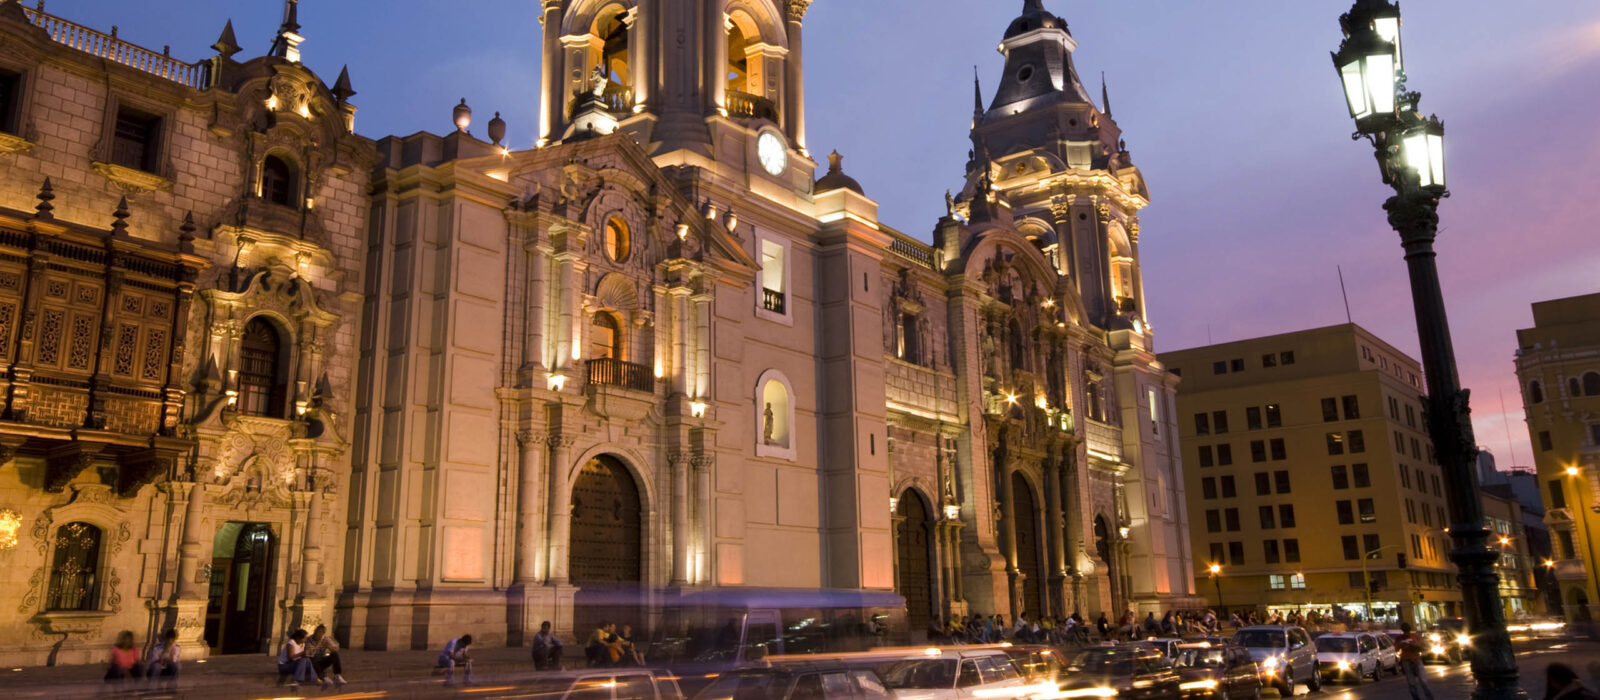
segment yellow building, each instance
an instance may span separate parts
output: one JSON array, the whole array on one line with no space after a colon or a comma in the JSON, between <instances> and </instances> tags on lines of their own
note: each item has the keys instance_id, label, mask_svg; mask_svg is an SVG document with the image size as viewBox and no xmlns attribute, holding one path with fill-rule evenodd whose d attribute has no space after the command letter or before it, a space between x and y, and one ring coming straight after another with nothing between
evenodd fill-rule
<instances>
[{"instance_id":1,"label":"yellow building","mask_svg":"<svg viewBox=\"0 0 1600 700\"><path fill-rule=\"evenodd\" d=\"M1461 598L1450 561L1445 494L1426 429L1420 397L1424 389L1420 364L1357 325L1347 324L1164 353L1159 360L1183 377L1178 392L1179 421L1198 590L1223 607L1269 611L1314 610L1369 616L1369 596L1363 582L1371 580L1370 607L1379 615L1423 622L1457 614Z\"/></svg>"},{"instance_id":2,"label":"yellow building","mask_svg":"<svg viewBox=\"0 0 1600 700\"><path fill-rule=\"evenodd\" d=\"M1532 304L1534 327L1518 331L1517 369L1538 476L1542 485L1555 559L1549 568L1559 583L1566 614L1571 620L1590 620L1600 611L1600 586L1595 568L1594 529L1600 525L1596 507L1600 505L1600 293Z\"/></svg>"}]
</instances>

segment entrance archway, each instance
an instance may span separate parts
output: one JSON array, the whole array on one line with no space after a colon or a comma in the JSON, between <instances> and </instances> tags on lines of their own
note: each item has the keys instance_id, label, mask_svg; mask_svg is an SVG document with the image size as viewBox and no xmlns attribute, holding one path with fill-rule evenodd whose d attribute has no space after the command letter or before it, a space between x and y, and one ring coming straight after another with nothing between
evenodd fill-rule
<instances>
[{"instance_id":1,"label":"entrance archway","mask_svg":"<svg viewBox=\"0 0 1600 700\"><path fill-rule=\"evenodd\" d=\"M275 575L276 539L270 525L265 523L227 522L219 528L214 540L204 637L215 654L260 653L269 650L270 644Z\"/></svg>"},{"instance_id":2,"label":"entrance archway","mask_svg":"<svg viewBox=\"0 0 1600 700\"><path fill-rule=\"evenodd\" d=\"M643 517L638 485L628 468L618 458L601 454L583 465L572 488L569 579L582 589L575 600L574 625L580 636L589 634L597 623L608 622L644 629L639 606L639 585L643 580L642 531Z\"/></svg>"},{"instance_id":3,"label":"entrance archway","mask_svg":"<svg viewBox=\"0 0 1600 700\"><path fill-rule=\"evenodd\" d=\"M1014 613L1027 612L1032 620L1037 620L1041 613L1041 600L1040 591L1046 580L1041 560L1039 517L1036 498L1029 482L1019 473L1012 473L1013 509L1016 520L1016 530L1017 570L1026 576L1022 591L1023 610Z\"/></svg>"},{"instance_id":4,"label":"entrance archway","mask_svg":"<svg viewBox=\"0 0 1600 700\"><path fill-rule=\"evenodd\" d=\"M933 615L934 596L929 532L932 525L931 509L917 491L908 489L898 498L897 513L901 519L897 526L897 560L899 575L899 592L906 600L908 629L914 632L927 629Z\"/></svg>"}]
</instances>

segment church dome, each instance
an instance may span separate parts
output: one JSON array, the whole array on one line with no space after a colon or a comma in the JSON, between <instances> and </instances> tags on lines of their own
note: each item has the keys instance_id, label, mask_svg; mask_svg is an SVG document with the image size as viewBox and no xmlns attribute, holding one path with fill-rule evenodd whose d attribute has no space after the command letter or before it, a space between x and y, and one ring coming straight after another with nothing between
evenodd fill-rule
<instances>
[{"instance_id":1,"label":"church dome","mask_svg":"<svg viewBox=\"0 0 1600 700\"><path fill-rule=\"evenodd\" d=\"M814 192L823 192L838 189L848 189L865 196L862 186L853 178L845 174L842 170L842 156L835 150L828 156L830 165L826 174L814 184Z\"/></svg>"},{"instance_id":2,"label":"church dome","mask_svg":"<svg viewBox=\"0 0 1600 700\"><path fill-rule=\"evenodd\" d=\"M1024 8L1022 14L1010 24L1003 38L1008 39L1039 29L1059 29L1063 31L1068 31L1067 23L1062 19L1045 10L1041 0L1025 0Z\"/></svg>"}]
</instances>

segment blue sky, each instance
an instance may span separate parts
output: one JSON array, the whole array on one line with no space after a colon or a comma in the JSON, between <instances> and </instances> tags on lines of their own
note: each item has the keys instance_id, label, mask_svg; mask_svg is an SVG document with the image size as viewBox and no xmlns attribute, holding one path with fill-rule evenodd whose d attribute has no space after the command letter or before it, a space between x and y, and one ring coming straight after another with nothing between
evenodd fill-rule
<instances>
[{"instance_id":1,"label":"blue sky","mask_svg":"<svg viewBox=\"0 0 1600 700\"><path fill-rule=\"evenodd\" d=\"M1417 344L1401 250L1380 209L1386 194L1367 145L1354 141L1330 59L1349 0L1117 0L1092 3L1046 0L1080 42L1075 63L1094 94L1105 71L1115 117L1152 188L1153 203L1142 215L1143 278L1159 349L1173 349L1344 322L1336 268L1342 265L1354 320L1415 356ZM1473 392L1478 440L1504 464L1532 464L1512 363L1516 328L1531 325L1531 301L1600 291L1600 147L1600 4L1590 0L1413 0L1403 3L1406 59L1412 87L1424 93L1422 108L1445 119L1452 198L1443 205L1439 257L1464 382ZM991 90L1003 61L994 48L1021 0L816 0L806 18L807 103L811 150L845 154L845 167L881 205L884 223L927 240L948 188L959 188L966 153L973 65ZM499 110L515 147L531 145L538 98L540 35L535 0L467 0L463 2L303 0L303 60L330 81L347 63L357 92L357 130L370 137L450 129L450 109L465 96L482 123ZM47 11L103 30L118 24L123 38L191 60L201 58L230 16L247 55L264 53L282 14L277 2L49 0Z\"/></svg>"}]
</instances>

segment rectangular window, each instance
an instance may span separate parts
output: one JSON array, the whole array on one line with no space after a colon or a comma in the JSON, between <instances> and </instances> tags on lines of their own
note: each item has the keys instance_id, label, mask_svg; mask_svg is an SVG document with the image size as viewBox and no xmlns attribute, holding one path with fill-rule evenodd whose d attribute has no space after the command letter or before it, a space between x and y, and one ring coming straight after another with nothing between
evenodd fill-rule
<instances>
[{"instance_id":1,"label":"rectangular window","mask_svg":"<svg viewBox=\"0 0 1600 700\"><path fill-rule=\"evenodd\" d=\"M1306 587L1306 581L1303 574L1297 573L1290 576L1290 588L1296 590L1304 590ZM1285 541L1285 560L1289 563L1298 563L1298 551L1296 548L1296 556L1291 559L1288 557L1287 550L1288 541Z\"/></svg>"},{"instance_id":2,"label":"rectangular window","mask_svg":"<svg viewBox=\"0 0 1600 700\"><path fill-rule=\"evenodd\" d=\"M1321 404L1322 414L1324 422L1334 422L1338 421L1338 408L1336 399L1330 397L1321 399Z\"/></svg>"},{"instance_id":3,"label":"rectangular window","mask_svg":"<svg viewBox=\"0 0 1600 700\"><path fill-rule=\"evenodd\" d=\"M1271 368L1276 366L1277 362L1277 357L1271 353L1267 353L1262 356L1262 366L1265 368Z\"/></svg>"},{"instance_id":4,"label":"rectangular window","mask_svg":"<svg viewBox=\"0 0 1600 700\"><path fill-rule=\"evenodd\" d=\"M1349 488L1349 483L1346 466L1341 465L1335 465L1331 467L1332 485L1335 490L1343 490Z\"/></svg>"},{"instance_id":5,"label":"rectangular window","mask_svg":"<svg viewBox=\"0 0 1600 700\"><path fill-rule=\"evenodd\" d=\"M1271 459L1275 461L1286 460L1286 448L1285 441L1281 438L1272 438L1270 442Z\"/></svg>"},{"instance_id":6,"label":"rectangular window","mask_svg":"<svg viewBox=\"0 0 1600 700\"><path fill-rule=\"evenodd\" d=\"M1341 537L1342 546L1344 559L1353 561L1360 559L1359 543L1357 537L1353 535L1346 535Z\"/></svg>"},{"instance_id":7,"label":"rectangular window","mask_svg":"<svg viewBox=\"0 0 1600 700\"><path fill-rule=\"evenodd\" d=\"M1228 423L1226 411L1214 411L1212 415L1212 422L1216 434L1220 435L1228 433Z\"/></svg>"},{"instance_id":8,"label":"rectangular window","mask_svg":"<svg viewBox=\"0 0 1600 700\"><path fill-rule=\"evenodd\" d=\"M1221 477L1221 484L1222 496L1225 498L1231 498L1236 497L1235 481L1233 476L1230 475Z\"/></svg>"},{"instance_id":9,"label":"rectangular window","mask_svg":"<svg viewBox=\"0 0 1600 700\"><path fill-rule=\"evenodd\" d=\"M1257 495L1270 495L1271 491L1271 486L1269 474L1265 472L1258 472L1254 474L1256 491Z\"/></svg>"},{"instance_id":10,"label":"rectangular window","mask_svg":"<svg viewBox=\"0 0 1600 700\"><path fill-rule=\"evenodd\" d=\"M1297 539L1289 538L1291 539L1284 539L1282 543L1285 563L1300 563L1300 554ZM1300 588L1304 588L1304 581L1303 576L1296 575L1296 578L1300 579Z\"/></svg>"},{"instance_id":11,"label":"rectangular window","mask_svg":"<svg viewBox=\"0 0 1600 700\"><path fill-rule=\"evenodd\" d=\"M1269 576L1269 588L1272 590L1284 590L1286 586L1285 576L1280 574L1273 574ZM1269 541L1265 544L1274 546L1273 554L1268 563L1276 563L1275 548L1276 542Z\"/></svg>"},{"instance_id":12,"label":"rectangular window","mask_svg":"<svg viewBox=\"0 0 1600 700\"><path fill-rule=\"evenodd\" d=\"M1266 530L1275 529L1276 525L1275 511L1273 506L1268 505L1258 507L1261 530Z\"/></svg>"},{"instance_id":13,"label":"rectangular window","mask_svg":"<svg viewBox=\"0 0 1600 700\"><path fill-rule=\"evenodd\" d=\"M1220 512L1215 509L1210 509L1205 512L1206 528L1208 533L1216 533L1221 531L1221 521Z\"/></svg>"},{"instance_id":14,"label":"rectangular window","mask_svg":"<svg viewBox=\"0 0 1600 700\"><path fill-rule=\"evenodd\" d=\"M1267 404L1265 407L1266 423L1268 428L1278 428L1282 426L1281 408L1279 404Z\"/></svg>"},{"instance_id":15,"label":"rectangular window","mask_svg":"<svg viewBox=\"0 0 1600 700\"><path fill-rule=\"evenodd\" d=\"M1336 510L1338 523L1343 525L1354 524L1354 518L1352 505L1349 500L1341 500L1336 502Z\"/></svg>"},{"instance_id":16,"label":"rectangular window","mask_svg":"<svg viewBox=\"0 0 1600 700\"><path fill-rule=\"evenodd\" d=\"M1204 499L1215 499L1217 496L1217 490L1215 480L1211 477L1206 477L1202 479L1202 491Z\"/></svg>"},{"instance_id":17,"label":"rectangular window","mask_svg":"<svg viewBox=\"0 0 1600 700\"><path fill-rule=\"evenodd\" d=\"M1279 507L1279 519L1280 527L1285 528L1292 528L1296 527L1296 523L1294 507L1292 504L1281 504Z\"/></svg>"},{"instance_id":18,"label":"rectangular window","mask_svg":"<svg viewBox=\"0 0 1600 700\"><path fill-rule=\"evenodd\" d=\"M9 71L0 70L0 131L15 134L19 131L19 121L22 92L22 78L20 74Z\"/></svg>"},{"instance_id":19,"label":"rectangular window","mask_svg":"<svg viewBox=\"0 0 1600 700\"><path fill-rule=\"evenodd\" d=\"M1381 540L1378 534L1369 533L1363 536L1364 554L1369 554L1381 548Z\"/></svg>"},{"instance_id":20,"label":"rectangular window","mask_svg":"<svg viewBox=\"0 0 1600 700\"><path fill-rule=\"evenodd\" d=\"M1245 368L1245 364L1243 358L1236 358L1230 361L1230 370L1234 372L1242 372Z\"/></svg>"},{"instance_id":21,"label":"rectangular window","mask_svg":"<svg viewBox=\"0 0 1600 700\"><path fill-rule=\"evenodd\" d=\"M155 172L157 167L161 121L159 116L123 106L118 109L114 127L111 160L113 164L141 171Z\"/></svg>"},{"instance_id":22,"label":"rectangular window","mask_svg":"<svg viewBox=\"0 0 1600 700\"><path fill-rule=\"evenodd\" d=\"M1233 464L1231 449L1231 445L1227 443L1216 445L1217 464L1220 466L1229 466Z\"/></svg>"},{"instance_id":23,"label":"rectangular window","mask_svg":"<svg viewBox=\"0 0 1600 700\"><path fill-rule=\"evenodd\" d=\"M1371 486L1369 470L1367 463L1355 463L1352 467L1355 488L1366 488Z\"/></svg>"},{"instance_id":24,"label":"rectangular window","mask_svg":"<svg viewBox=\"0 0 1600 700\"><path fill-rule=\"evenodd\" d=\"M1550 496L1550 508L1555 509L1565 509L1567 506L1565 499L1563 483L1561 479L1555 479L1548 482L1548 488Z\"/></svg>"},{"instance_id":25,"label":"rectangular window","mask_svg":"<svg viewBox=\"0 0 1600 700\"><path fill-rule=\"evenodd\" d=\"M1349 588L1357 590L1362 590L1366 587L1366 582L1362 571L1352 571L1347 573Z\"/></svg>"},{"instance_id":26,"label":"rectangular window","mask_svg":"<svg viewBox=\"0 0 1600 700\"><path fill-rule=\"evenodd\" d=\"M1268 564L1275 564L1280 562L1279 543L1275 540L1264 540L1264 561ZM1276 576L1279 580L1277 587L1281 589L1282 585L1282 576Z\"/></svg>"},{"instance_id":27,"label":"rectangular window","mask_svg":"<svg viewBox=\"0 0 1600 700\"><path fill-rule=\"evenodd\" d=\"M1407 466L1402 464L1399 468L1402 486L1406 488L1411 488L1410 471Z\"/></svg>"},{"instance_id":28,"label":"rectangular window","mask_svg":"<svg viewBox=\"0 0 1600 700\"><path fill-rule=\"evenodd\" d=\"M1210 543L1211 562L1220 563L1224 562L1224 544L1217 542Z\"/></svg>"},{"instance_id":29,"label":"rectangular window","mask_svg":"<svg viewBox=\"0 0 1600 700\"><path fill-rule=\"evenodd\" d=\"M1572 530L1558 530L1556 532L1559 552L1558 550L1557 554L1560 558L1569 560L1575 558L1575 544Z\"/></svg>"},{"instance_id":30,"label":"rectangular window","mask_svg":"<svg viewBox=\"0 0 1600 700\"><path fill-rule=\"evenodd\" d=\"M1406 422L1409 427L1416 428L1416 423L1414 407L1409 404L1405 406Z\"/></svg>"},{"instance_id":31,"label":"rectangular window","mask_svg":"<svg viewBox=\"0 0 1600 700\"><path fill-rule=\"evenodd\" d=\"M1377 521L1374 499L1365 498L1358 501L1358 511L1361 523L1373 523Z\"/></svg>"},{"instance_id":32,"label":"rectangular window","mask_svg":"<svg viewBox=\"0 0 1600 700\"><path fill-rule=\"evenodd\" d=\"M1194 414L1195 430L1195 435L1210 435L1209 418L1208 414L1203 412Z\"/></svg>"},{"instance_id":33,"label":"rectangular window","mask_svg":"<svg viewBox=\"0 0 1600 700\"><path fill-rule=\"evenodd\" d=\"M1327 453L1331 456L1335 456L1344 454L1344 436L1340 433L1335 432L1326 434Z\"/></svg>"},{"instance_id":34,"label":"rectangular window","mask_svg":"<svg viewBox=\"0 0 1600 700\"><path fill-rule=\"evenodd\" d=\"M1208 445L1203 445L1198 448L1198 460L1199 466L1203 468L1214 466L1213 448Z\"/></svg>"},{"instance_id":35,"label":"rectangular window","mask_svg":"<svg viewBox=\"0 0 1600 700\"><path fill-rule=\"evenodd\" d=\"M761 307L764 311L779 315L788 315L786 294L788 286L786 282L787 264L785 247L778 241L764 239L760 241L761 270L760 274L762 293Z\"/></svg>"},{"instance_id":36,"label":"rectangular window","mask_svg":"<svg viewBox=\"0 0 1600 700\"><path fill-rule=\"evenodd\" d=\"M1291 493L1290 473L1286 470L1279 470L1274 472L1274 479L1278 495Z\"/></svg>"},{"instance_id":37,"label":"rectangular window","mask_svg":"<svg viewBox=\"0 0 1600 700\"><path fill-rule=\"evenodd\" d=\"M1442 496L1442 491L1439 476L1435 474L1430 475L1433 486L1433 492L1435 496Z\"/></svg>"},{"instance_id":38,"label":"rectangular window","mask_svg":"<svg viewBox=\"0 0 1600 700\"><path fill-rule=\"evenodd\" d=\"M1550 451L1553 449L1553 445L1551 435L1549 431L1539 431L1538 436L1539 449L1542 451Z\"/></svg>"},{"instance_id":39,"label":"rectangular window","mask_svg":"<svg viewBox=\"0 0 1600 700\"><path fill-rule=\"evenodd\" d=\"M1344 395L1341 400L1345 420L1357 420L1360 416L1358 398L1356 395Z\"/></svg>"},{"instance_id":40,"label":"rectangular window","mask_svg":"<svg viewBox=\"0 0 1600 700\"><path fill-rule=\"evenodd\" d=\"M1351 454L1357 454L1364 453L1365 450L1363 430L1353 430L1348 432L1348 436L1349 450Z\"/></svg>"},{"instance_id":41,"label":"rectangular window","mask_svg":"<svg viewBox=\"0 0 1600 700\"><path fill-rule=\"evenodd\" d=\"M1237 566L1244 565L1245 561L1243 543L1238 541L1228 542L1230 564Z\"/></svg>"},{"instance_id":42,"label":"rectangular window","mask_svg":"<svg viewBox=\"0 0 1600 700\"><path fill-rule=\"evenodd\" d=\"M1420 536L1411 533L1410 538L1412 554L1413 559L1422 559L1422 548Z\"/></svg>"},{"instance_id":43,"label":"rectangular window","mask_svg":"<svg viewBox=\"0 0 1600 700\"><path fill-rule=\"evenodd\" d=\"M1279 354L1280 364L1284 366L1295 364L1295 353L1292 351L1284 351Z\"/></svg>"},{"instance_id":44,"label":"rectangular window","mask_svg":"<svg viewBox=\"0 0 1600 700\"><path fill-rule=\"evenodd\" d=\"M1399 404L1396 398L1391 396L1387 398L1389 408L1389 412L1392 419L1399 420Z\"/></svg>"},{"instance_id":45,"label":"rectangular window","mask_svg":"<svg viewBox=\"0 0 1600 700\"><path fill-rule=\"evenodd\" d=\"M1227 365L1225 361L1218 361L1213 363L1213 371L1215 375L1222 375L1227 373Z\"/></svg>"},{"instance_id":46,"label":"rectangular window","mask_svg":"<svg viewBox=\"0 0 1600 700\"><path fill-rule=\"evenodd\" d=\"M1258 463L1266 461L1266 443L1262 440L1252 440L1250 444L1251 455L1252 461Z\"/></svg>"},{"instance_id":47,"label":"rectangular window","mask_svg":"<svg viewBox=\"0 0 1600 700\"><path fill-rule=\"evenodd\" d=\"M1417 522L1415 502L1408 498L1405 501L1405 506L1407 514L1407 522L1414 524Z\"/></svg>"},{"instance_id":48,"label":"rectangular window","mask_svg":"<svg viewBox=\"0 0 1600 700\"><path fill-rule=\"evenodd\" d=\"M1402 456L1406 453L1406 448L1405 437L1402 432L1397 430L1393 432L1395 443L1395 448L1397 453Z\"/></svg>"},{"instance_id":49,"label":"rectangular window","mask_svg":"<svg viewBox=\"0 0 1600 700\"><path fill-rule=\"evenodd\" d=\"M1424 503L1421 507L1423 524L1430 527L1433 525L1432 516L1432 511Z\"/></svg>"},{"instance_id":50,"label":"rectangular window","mask_svg":"<svg viewBox=\"0 0 1600 700\"><path fill-rule=\"evenodd\" d=\"M1239 512L1237 508L1227 508L1224 513L1224 517L1228 532L1238 532L1241 528L1240 523Z\"/></svg>"},{"instance_id":51,"label":"rectangular window","mask_svg":"<svg viewBox=\"0 0 1600 700\"><path fill-rule=\"evenodd\" d=\"M1247 426L1248 430L1258 430L1262 428L1262 416L1260 407L1252 406L1246 408Z\"/></svg>"},{"instance_id":52,"label":"rectangular window","mask_svg":"<svg viewBox=\"0 0 1600 700\"><path fill-rule=\"evenodd\" d=\"M1413 458L1421 460L1423 456L1421 452L1419 441L1415 438L1410 439L1411 450Z\"/></svg>"}]
</instances>

